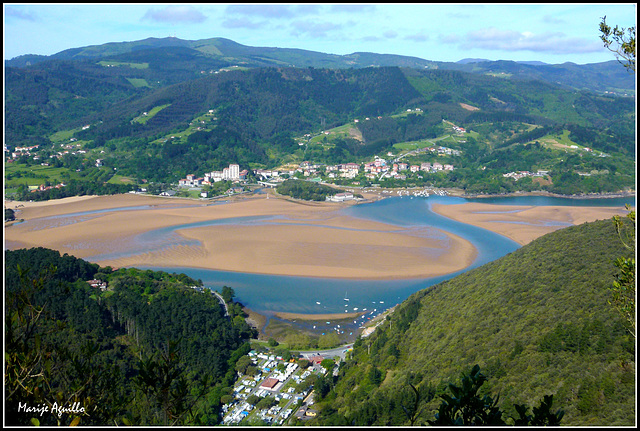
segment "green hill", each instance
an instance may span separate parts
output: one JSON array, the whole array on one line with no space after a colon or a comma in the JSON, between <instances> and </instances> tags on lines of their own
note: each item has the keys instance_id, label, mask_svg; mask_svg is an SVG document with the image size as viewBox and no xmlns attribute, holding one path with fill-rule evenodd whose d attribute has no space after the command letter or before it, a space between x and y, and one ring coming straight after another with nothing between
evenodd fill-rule
<instances>
[{"instance_id":1,"label":"green hill","mask_svg":"<svg viewBox=\"0 0 640 431\"><path fill-rule=\"evenodd\" d=\"M457 382L460 375L477 363L489 380L482 389L498 400L503 410L515 416L514 404L537 406L545 395L553 395L553 410L560 409L566 412L561 425L633 425L635 421L635 341L614 308L607 301L616 270L613 262L616 257L631 253L625 250L616 234L611 219L563 229L549 234L496 261L411 296L368 338L360 339L355 343L352 358L342 366L332 389L320 404L319 424L378 425L407 425L409 421L401 406L408 406L413 400L407 381L427 396L426 408L417 423L432 420L441 400L438 396L449 382Z\"/></svg>"},{"instance_id":2,"label":"green hill","mask_svg":"<svg viewBox=\"0 0 640 431\"><path fill-rule=\"evenodd\" d=\"M227 317L218 299L198 281L184 275L131 268L114 270L45 248L33 248L5 252L5 422L11 426L40 425L44 426L67 425L95 426L132 425L214 425L220 421L221 397L230 391L234 381L236 361L250 350L248 339L256 334L244 321L241 306L227 298Z\"/></svg>"}]
</instances>

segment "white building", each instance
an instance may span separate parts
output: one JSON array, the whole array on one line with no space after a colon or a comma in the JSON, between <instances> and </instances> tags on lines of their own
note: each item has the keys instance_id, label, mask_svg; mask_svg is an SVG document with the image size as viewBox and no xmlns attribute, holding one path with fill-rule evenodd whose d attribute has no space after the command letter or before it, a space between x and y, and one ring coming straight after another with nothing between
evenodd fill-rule
<instances>
[{"instance_id":1,"label":"white building","mask_svg":"<svg viewBox=\"0 0 640 431\"><path fill-rule=\"evenodd\" d=\"M344 192L346 193L339 193L333 196L329 197L325 199L333 202L343 202L345 201L354 199L354 197L352 193Z\"/></svg>"},{"instance_id":2,"label":"white building","mask_svg":"<svg viewBox=\"0 0 640 431\"><path fill-rule=\"evenodd\" d=\"M235 164L230 164L228 167L223 169L223 171L213 171L209 173L205 173L205 182L211 183L212 182L216 182L224 180L230 180L232 181L240 179L240 174L239 165Z\"/></svg>"}]
</instances>

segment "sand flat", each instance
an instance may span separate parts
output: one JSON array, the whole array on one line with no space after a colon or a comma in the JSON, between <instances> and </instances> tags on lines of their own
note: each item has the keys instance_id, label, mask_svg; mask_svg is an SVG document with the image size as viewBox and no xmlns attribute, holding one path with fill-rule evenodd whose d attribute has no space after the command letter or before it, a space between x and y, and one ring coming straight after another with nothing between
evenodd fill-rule
<instances>
[{"instance_id":1,"label":"sand flat","mask_svg":"<svg viewBox=\"0 0 640 431\"><path fill-rule=\"evenodd\" d=\"M45 247L90 260L92 256L104 253L114 253L141 234L162 228L211 220L250 216L276 216L277 223L254 225L232 225L185 228L176 231L185 239L192 240L189 245L176 245L129 256L100 260L102 266L180 266L244 272L285 275L376 279L429 277L454 272L469 266L477 254L475 247L462 238L440 231L437 238L430 238L428 234L381 223L340 215L337 211L346 204L322 202L306 202L256 196L217 205L206 205L202 202L166 199L128 194L75 199L19 207L18 217L28 221L5 228L5 247ZM148 209L126 210L72 217L61 226L47 217L112 208L136 207L150 204Z\"/></svg>"},{"instance_id":2,"label":"sand flat","mask_svg":"<svg viewBox=\"0 0 640 431\"><path fill-rule=\"evenodd\" d=\"M521 206L477 203L473 202L453 205L433 204L431 208L434 212L457 221L469 224L489 230L505 236L520 244L524 245L541 236L570 225L576 225L597 220L610 219L615 215L625 216L628 212L622 207L583 207L561 206Z\"/></svg>"},{"instance_id":3,"label":"sand flat","mask_svg":"<svg viewBox=\"0 0 640 431\"><path fill-rule=\"evenodd\" d=\"M8 202L6 207L18 209L17 217L28 222L5 226L5 247L9 249L42 246L90 260L91 256L120 251L141 234L159 229L212 220L251 216L274 216L269 220L256 224L221 225L177 229L176 233L185 240L184 244L173 245L156 250L146 250L127 257L113 257L107 261L101 260L100 265L123 266L182 266L231 271L284 275L379 279L430 277L454 272L466 268L476 257L477 251L473 245L462 238L440 231L435 235L427 230L406 229L398 226L347 216L339 212L347 203L307 202L275 197L271 192L268 200L265 195L249 196L214 205L209 202L128 194L123 195L78 197L46 202ZM626 214L624 208L613 207L519 206L476 203L451 205L434 204L431 209L438 214L502 234L523 245L542 235L569 225ZM108 209L132 207L138 208L62 218L56 216Z\"/></svg>"},{"instance_id":4,"label":"sand flat","mask_svg":"<svg viewBox=\"0 0 640 431\"><path fill-rule=\"evenodd\" d=\"M178 230L183 237L201 242L202 246L185 246L103 262L112 266L185 266L241 272L282 275L371 279L430 277L454 272L471 264L477 255L475 248L465 240L453 235L447 235L445 240L416 236L411 233L390 231L397 228L386 225L379 231L364 231L355 219L352 225L357 230L351 230L348 224L342 223L343 228L335 228L322 225L308 225L288 224L249 226L212 226Z\"/></svg>"}]
</instances>

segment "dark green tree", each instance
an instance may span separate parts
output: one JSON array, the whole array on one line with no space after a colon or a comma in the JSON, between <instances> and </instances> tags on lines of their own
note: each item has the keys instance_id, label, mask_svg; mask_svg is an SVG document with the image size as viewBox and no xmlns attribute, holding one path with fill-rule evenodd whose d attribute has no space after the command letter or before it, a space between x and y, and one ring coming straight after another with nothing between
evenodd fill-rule
<instances>
[{"instance_id":1,"label":"dark green tree","mask_svg":"<svg viewBox=\"0 0 640 431\"><path fill-rule=\"evenodd\" d=\"M149 405L158 407L159 414L149 418L152 424L160 424L166 426L173 426L193 420L195 414L193 409L196 403L205 396L211 388L208 375L204 375L197 384L195 389L190 388L189 382L185 374L185 368L177 349L178 342L169 341L165 349L158 354L141 360L139 370L139 374L135 379L135 385L142 393Z\"/></svg>"},{"instance_id":2,"label":"dark green tree","mask_svg":"<svg viewBox=\"0 0 640 431\"><path fill-rule=\"evenodd\" d=\"M615 307L625 319L629 326L629 330L634 337L636 337L635 320L636 271L635 258L618 257L614 263L620 271L615 277L617 277L610 288L611 292L611 298L608 302ZM636 216L628 204L626 207L629 212L626 216L627 221L626 223L618 216L613 217L614 225L619 236L622 242L627 249L635 249L635 230Z\"/></svg>"},{"instance_id":3,"label":"dark green tree","mask_svg":"<svg viewBox=\"0 0 640 431\"><path fill-rule=\"evenodd\" d=\"M533 415L528 415L526 405L514 405L520 418L503 418L503 413L498 405L498 398L495 399L488 395L480 395L480 389L487 380L486 376L481 373L479 365L475 365L469 372L462 375L461 387L450 383L449 388L451 395L447 394L440 395L443 400L434 419L428 422L432 425L441 426L445 425L472 426L509 425L511 421L514 425L559 425L564 413L563 411L551 412L553 396L549 395L545 396L539 407L533 409Z\"/></svg>"}]
</instances>

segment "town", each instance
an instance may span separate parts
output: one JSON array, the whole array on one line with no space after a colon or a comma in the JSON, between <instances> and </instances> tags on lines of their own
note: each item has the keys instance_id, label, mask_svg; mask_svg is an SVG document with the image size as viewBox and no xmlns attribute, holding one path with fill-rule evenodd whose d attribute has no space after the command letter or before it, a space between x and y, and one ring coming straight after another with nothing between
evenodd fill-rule
<instances>
[{"instance_id":1,"label":"town","mask_svg":"<svg viewBox=\"0 0 640 431\"><path fill-rule=\"evenodd\" d=\"M316 412L312 407L314 403L313 381L327 373L337 371L338 364L331 358L325 358L321 355L311 355L307 358L287 358L253 350L248 355L249 360L244 370L247 374L238 371L238 377L230 400L222 406L223 418L222 423L226 425L247 424L266 424L281 425L297 419L303 421L315 416Z\"/></svg>"}]
</instances>

